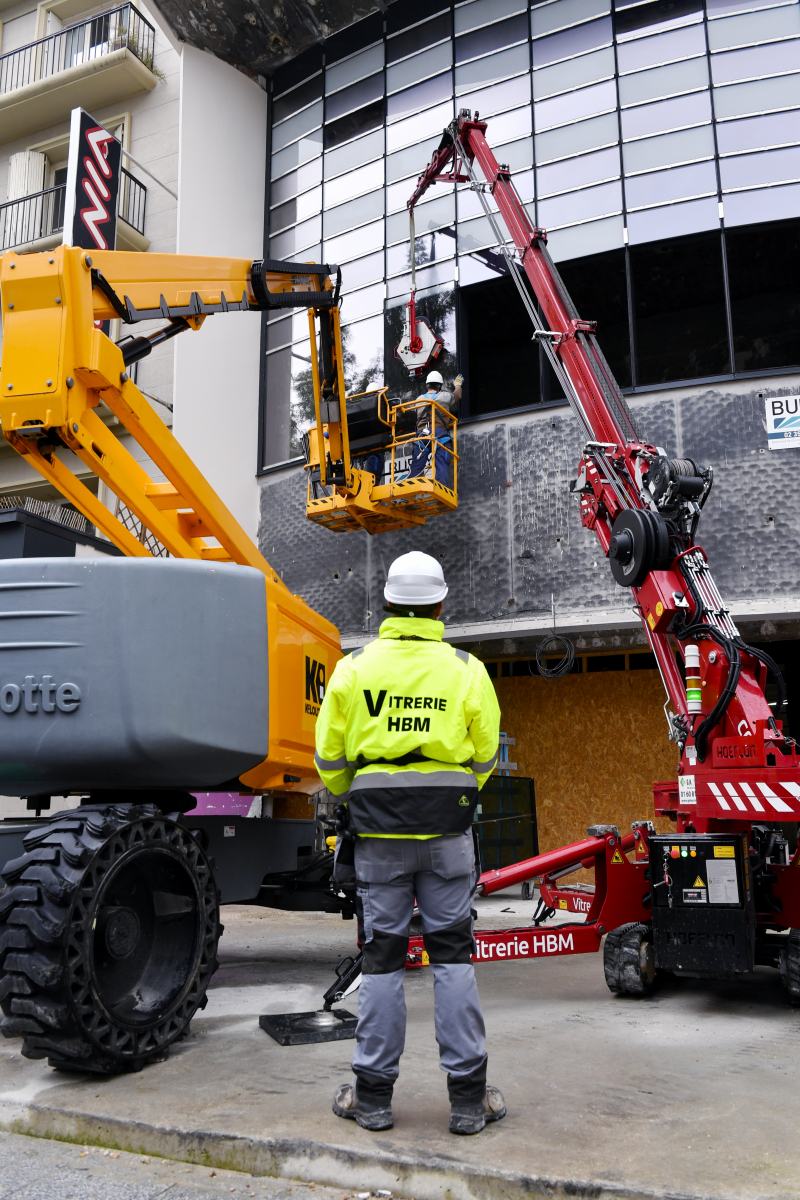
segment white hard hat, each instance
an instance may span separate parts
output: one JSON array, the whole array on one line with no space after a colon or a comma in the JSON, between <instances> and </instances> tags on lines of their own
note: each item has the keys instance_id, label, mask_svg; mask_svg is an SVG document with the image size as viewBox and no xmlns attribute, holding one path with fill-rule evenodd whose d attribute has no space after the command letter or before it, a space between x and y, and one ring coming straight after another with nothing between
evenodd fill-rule
<instances>
[{"instance_id":1,"label":"white hard hat","mask_svg":"<svg viewBox=\"0 0 800 1200\"><path fill-rule=\"evenodd\" d=\"M384 589L384 596L387 602L407 607L414 605L422 607L434 605L444 600L448 593L448 588L444 580L442 567L438 560L427 554L417 551L412 551L397 558L390 566L386 585Z\"/></svg>"},{"instance_id":2,"label":"white hard hat","mask_svg":"<svg viewBox=\"0 0 800 1200\"><path fill-rule=\"evenodd\" d=\"M433 371L428 374L426 381L427 386L429 387L434 384L441 386L443 383L443 377L439 371Z\"/></svg>"}]
</instances>

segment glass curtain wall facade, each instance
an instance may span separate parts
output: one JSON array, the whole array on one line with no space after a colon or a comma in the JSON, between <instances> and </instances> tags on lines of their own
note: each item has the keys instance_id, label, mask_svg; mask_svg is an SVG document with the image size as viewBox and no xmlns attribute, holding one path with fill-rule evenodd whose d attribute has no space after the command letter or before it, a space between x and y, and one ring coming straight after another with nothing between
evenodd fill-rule
<instances>
[{"instance_id":1,"label":"glass curtain wall facade","mask_svg":"<svg viewBox=\"0 0 800 1200\"><path fill-rule=\"evenodd\" d=\"M397 393L410 387L393 356L411 283L407 200L447 125L462 107L480 111L499 162L507 163L533 222L549 230L549 246L584 316L600 319L600 339L623 388L799 365L797 269L800 239L800 4L758 0L616 0L471 0L453 5L405 0L325 41L278 71L272 79L269 256L342 265L347 386L352 393L386 381ZM498 307L505 270L477 196L466 187L436 184L416 208L418 298L445 341L444 372L476 368L482 285ZM311 418L309 323L304 312L268 320L262 469L299 455L299 435ZM500 396L472 390L467 409L474 415L558 399L544 369L519 360L519 384ZM745 327L758 296L782 327L759 351Z\"/></svg>"}]
</instances>

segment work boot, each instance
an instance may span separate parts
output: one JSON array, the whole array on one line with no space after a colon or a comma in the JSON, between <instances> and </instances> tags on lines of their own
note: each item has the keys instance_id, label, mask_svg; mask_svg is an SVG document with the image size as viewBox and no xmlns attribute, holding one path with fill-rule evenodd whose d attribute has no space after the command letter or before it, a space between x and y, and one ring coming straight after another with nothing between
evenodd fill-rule
<instances>
[{"instance_id":1,"label":"work boot","mask_svg":"<svg viewBox=\"0 0 800 1200\"><path fill-rule=\"evenodd\" d=\"M357 1095L358 1084L345 1083L339 1086L334 1096L333 1111L339 1117L355 1120L359 1126L370 1131L382 1131L393 1128L393 1117L391 1105L391 1084L388 1085L388 1098L371 1096L367 1097Z\"/></svg>"},{"instance_id":2,"label":"work boot","mask_svg":"<svg viewBox=\"0 0 800 1200\"><path fill-rule=\"evenodd\" d=\"M507 1111L502 1094L497 1087L487 1085L483 1099L476 1103L451 1103L451 1113L449 1127L451 1133L461 1135L472 1135L481 1132L487 1123L498 1121L506 1115Z\"/></svg>"}]
</instances>

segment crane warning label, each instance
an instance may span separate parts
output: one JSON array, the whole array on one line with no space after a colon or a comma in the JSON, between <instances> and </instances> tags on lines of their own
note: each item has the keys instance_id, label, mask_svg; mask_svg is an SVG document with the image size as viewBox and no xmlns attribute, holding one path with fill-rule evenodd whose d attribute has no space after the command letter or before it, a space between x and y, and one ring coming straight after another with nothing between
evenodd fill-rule
<instances>
[{"instance_id":1,"label":"crane warning label","mask_svg":"<svg viewBox=\"0 0 800 1200\"><path fill-rule=\"evenodd\" d=\"M776 450L800 446L800 396L790 396L786 397L773 397L765 398L766 427L769 450Z\"/></svg>"}]
</instances>

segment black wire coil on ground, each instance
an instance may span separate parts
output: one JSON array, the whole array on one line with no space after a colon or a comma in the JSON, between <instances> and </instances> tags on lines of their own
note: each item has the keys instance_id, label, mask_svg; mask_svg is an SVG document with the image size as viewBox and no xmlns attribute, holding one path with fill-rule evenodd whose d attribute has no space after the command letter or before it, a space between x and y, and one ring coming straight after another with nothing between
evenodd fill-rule
<instances>
[{"instance_id":1,"label":"black wire coil on ground","mask_svg":"<svg viewBox=\"0 0 800 1200\"><path fill-rule=\"evenodd\" d=\"M544 679L555 680L562 678L572 670L575 660L575 653L573 645L569 639L554 633L540 643L536 651L536 662L540 674ZM546 658L552 657L557 653L562 653L562 657L552 666L547 664Z\"/></svg>"}]
</instances>

